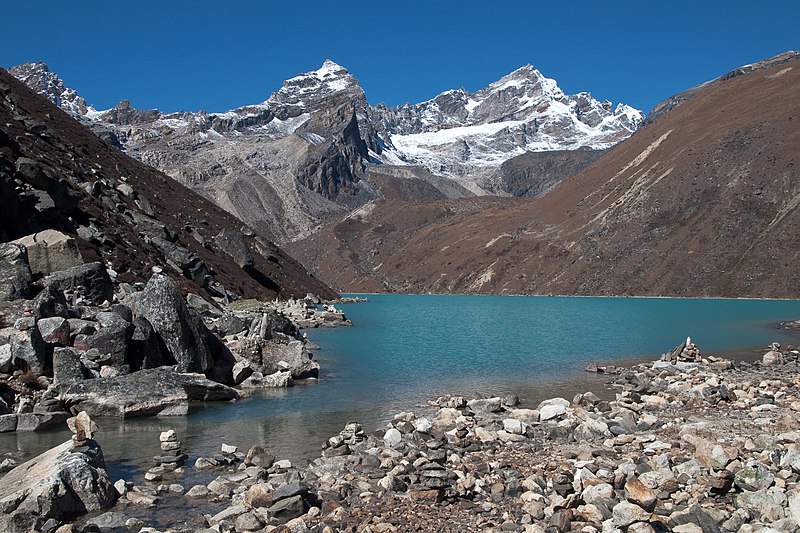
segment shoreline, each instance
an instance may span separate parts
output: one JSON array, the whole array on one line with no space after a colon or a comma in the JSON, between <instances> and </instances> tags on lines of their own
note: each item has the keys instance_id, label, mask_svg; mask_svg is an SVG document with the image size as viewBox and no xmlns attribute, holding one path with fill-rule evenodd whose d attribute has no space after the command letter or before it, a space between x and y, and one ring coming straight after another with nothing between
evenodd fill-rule
<instances>
[{"instance_id":1,"label":"shoreline","mask_svg":"<svg viewBox=\"0 0 800 533\"><path fill-rule=\"evenodd\" d=\"M530 410L500 397L479 399L447 396L429 400L434 416L398 412L384 428L365 428L353 423L328 439L321 454L306 468L275 459L266 469L248 460L255 452L242 453L229 465L211 469L214 480L191 489L206 495L189 501L216 512L184 522L173 520L168 532L243 530L245 523L259 524L258 532L285 523L289 530L317 533L341 531L406 531L404 524L414 523L417 531L512 531L540 533L551 527L555 531L656 531L658 527L684 531L736 531L750 523L753 529L792 530L799 527L800 513L792 505L800 500L800 413L800 392L795 385L800 368L797 355L785 351L773 365L706 356L696 362L654 361L626 366L619 374L608 375L617 392L609 401L585 391L567 399L549 398ZM125 497L112 510L137 514L137 506ZM169 492L165 480L155 492L166 498ZM147 491L147 484L127 492Z\"/></svg>"}]
</instances>

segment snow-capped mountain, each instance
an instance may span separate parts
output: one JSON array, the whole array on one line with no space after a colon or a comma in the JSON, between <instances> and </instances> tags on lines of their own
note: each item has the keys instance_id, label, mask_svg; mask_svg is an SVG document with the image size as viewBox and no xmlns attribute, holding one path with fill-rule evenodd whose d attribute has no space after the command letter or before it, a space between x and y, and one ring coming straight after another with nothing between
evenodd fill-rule
<instances>
[{"instance_id":1,"label":"snow-capped mountain","mask_svg":"<svg viewBox=\"0 0 800 533\"><path fill-rule=\"evenodd\" d=\"M379 185L369 178L378 168L381 176L426 181L424 188L438 190L443 196L496 193L497 187L488 185L507 160L531 152L607 148L628 137L643 119L642 113L621 103L614 110L610 102L598 102L588 93L567 96L554 81L526 65L474 94L462 89L447 91L426 102L391 108L382 105L370 106L359 82L343 67L327 59L319 69L295 76L263 102L221 113L193 112L163 113L157 110L137 110L124 100L112 109L97 112L41 62L10 68L11 73L82 121L108 141L211 198L247 222L272 228L278 241L292 240L312 233L324 218L350 210L382 196ZM442 178L455 179L458 185L442 187Z\"/></svg>"},{"instance_id":2,"label":"snow-capped mountain","mask_svg":"<svg viewBox=\"0 0 800 533\"><path fill-rule=\"evenodd\" d=\"M376 114L390 138L394 150L386 155L387 162L424 165L433 172L456 178L472 177L478 169L497 166L514 156L529 152L580 149L606 149L631 135L643 119L643 113L621 103L613 110L610 101L599 102L586 92L566 96L553 79L547 78L528 64L473 94L461 89L448 91L427 102L388 109L384 107L376 107Z\"/></svg>"}]
</instances>

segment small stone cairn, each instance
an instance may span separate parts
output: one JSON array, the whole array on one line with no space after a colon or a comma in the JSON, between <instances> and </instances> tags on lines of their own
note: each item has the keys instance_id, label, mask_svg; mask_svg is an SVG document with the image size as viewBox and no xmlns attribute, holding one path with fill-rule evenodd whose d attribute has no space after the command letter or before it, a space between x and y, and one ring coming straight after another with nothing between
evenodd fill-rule
<instances>
[{"instance_id":1,"label":"small stone cairn","mask_svg":"<svg viewBox=\"0 0 800 533\"><path fill-rule=\"evenodd\" d=\"M702 360L700 349L692 342L691 337L687 337L685 342L680 344L673 350L662 355L661 360L675 364L679 362L701 362Z\"/></svg>"},{"instance_id":2,"label":"small stone cairn","mask_svg":"<svg viewBox=\"0 0 800 533\"><path fill-rule=\"evenodd\" d=\"M73 434L72 439L73 447L76 451L88 445L93 439L94 434L98 431L98 427L91 419L85 411L81 411L78 415L67 420L68 427Z\"/></svg>"},{"instance_id":3,"label":"small stone cairn","mask_svg":"<svg viewBox=\"0 0 800 533\"><path fill-rule=\"evenodd\" d=\"M161 433L159 439L160 441L161 455L154 456L155 467L151 468L145 475L145 479L149 481L162 481L164 474L176 472L179 468L183 466L188 457L186 454L182 453L181 445L174 430L169 430Z\"/></svg>"}]
</instances>

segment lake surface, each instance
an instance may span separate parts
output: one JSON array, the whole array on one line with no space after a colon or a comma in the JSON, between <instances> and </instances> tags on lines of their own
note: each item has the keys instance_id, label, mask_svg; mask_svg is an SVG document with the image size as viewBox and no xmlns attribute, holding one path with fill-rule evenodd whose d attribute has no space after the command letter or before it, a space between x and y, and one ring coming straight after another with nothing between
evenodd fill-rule
<instances>
[{"instance_id":1,"label":"lake surface","mask_svg":"<svg viewBox=\"0 0 800 533\"><path fill-rule=\"evenodd\" d=\"M775 322L800 318L800 301L785 301L469 296L401 295L369 295L369 302L343 306L354 327L310 330L307 336L321 348L315 352L322 368L319 382L282 390L264 392L234 404L210 404L195 409L186 417L124 421L100 420L99 438L112 476L141 481L143 473L158 452L158 432L175 428L192 463L198 455L211 455L224 442L246 449L254 443L264 444L278 456L302 462L318 455L321 444L350 421L359 421L368 431L381 426L398 410L422 410L427 400L446 393L506 395L517 394L530 405L551 396L601 388L605 377L585 373L586 363L607 361L628 362L654 358L691 336L704 354L726 352L745 347L766 347L770 342L793 343L800 339L774 327ZM0 454L10 452L23 459L68 439L67 431L0 435Z\"/></svg>"}]
</instances>

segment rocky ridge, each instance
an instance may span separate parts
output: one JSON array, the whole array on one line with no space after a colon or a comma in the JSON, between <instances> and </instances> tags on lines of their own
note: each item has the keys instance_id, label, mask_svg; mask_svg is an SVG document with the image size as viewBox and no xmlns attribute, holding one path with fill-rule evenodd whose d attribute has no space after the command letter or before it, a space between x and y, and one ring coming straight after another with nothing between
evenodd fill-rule
<instances>
[{"instance_id":1,"label":"rocky ridge","mask_svg":"<svg viewBox=\"0 0 800 533\"><path fill-rule=\"evenodd\" d=\"M12 73L83 121L100 136L206 196L257 229L270 228L280 242L312 234L320 222L383 197L382 184L369 178L372 168L382 176L413 176L414 183L434 191L421 191L417 200L453 195L453 186L441 183L441 177L458 180L457 195L492 192L509 195L495 175L503 162L530 151L608 148L631 134L642 120L642 114L620 103L614 111L609 102L598 102L587 93L566 96L555 83L528 65L473 94L463 90L448 91L425 103L398 107L370 106L358 81L344 68L328 60L317 70L293 77L264 102L222 113L192 112L163 113L156 110L136 110L125 100L112 109L98 112L84 105L75 105L73 96L57 76L40 63L12 67Z\"/></svg>"}]
</instances>

